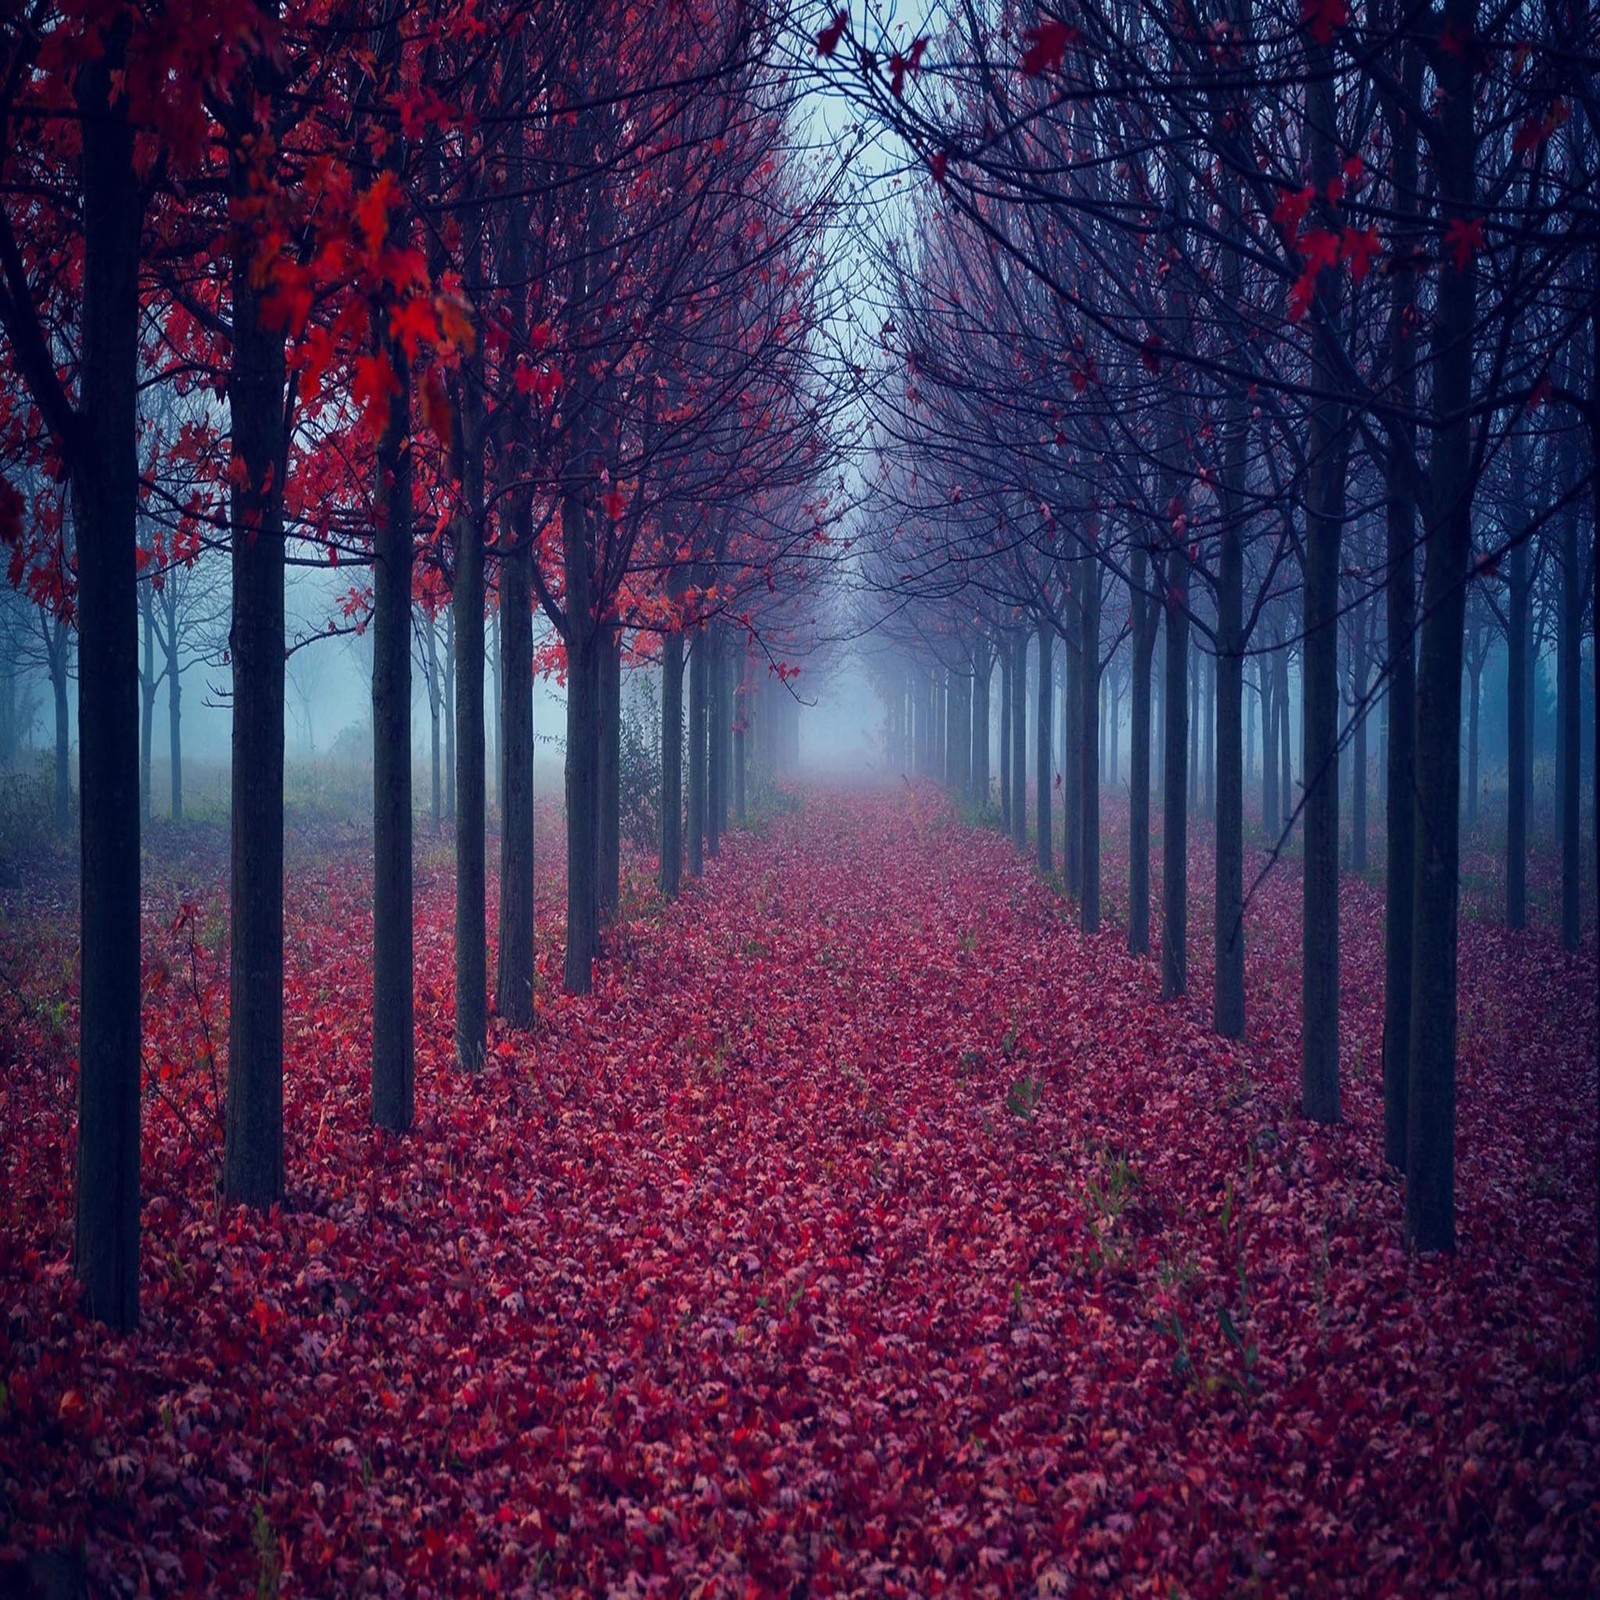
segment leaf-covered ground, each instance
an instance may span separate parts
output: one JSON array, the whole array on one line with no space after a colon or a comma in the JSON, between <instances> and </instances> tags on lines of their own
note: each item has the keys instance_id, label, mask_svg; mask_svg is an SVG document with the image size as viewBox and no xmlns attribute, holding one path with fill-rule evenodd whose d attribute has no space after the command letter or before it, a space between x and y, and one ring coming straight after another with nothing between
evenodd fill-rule
<instances>
[{"instance_id":1,"label":"leaf-covered ground","mask_svg":"<svg viewBox=\"0 0 1600 1600\"><path fill-rule=\"evenodd\" d=\"M208 1035L226 1041L218 911L168 869L150 889L145 1327L135 1339L106 1340L73 1313L70 1279L70 894L12 889L5 903L7 994L0 1096L0 1558L86 1539L91 1573L107 1593L461 1594L1592 1595L1600 1565L1600 1396L1582 1368L1594 1234L1593 956L1563 958L1547 936L1464 933L1460 1256L1422 1263L1398 1249L1399 1191L1379 1160L1381 898L1358 879L1345 893L1347 1125L1317 1132L1294 1115L1298 933L1293 872L1271 880L1252 911L1251 1042L1234 1048L1209 1036L1202 999L1162 1006L1150 965L1072 931L1068 906L996 837L966 830L932 790L889 795L825 796L729 844L704 883L666 911L639 898L586 1001L544 990L536 1035L494 1034L489 1069L469 1083L449 1065L451 896L447 862L426 860L418 883L419 1128L396 1140L366 1126L366 886L352 852L300 861L290 911L289 1205L266 1220L218 1204Z\"/></svg>"}]
</instances>

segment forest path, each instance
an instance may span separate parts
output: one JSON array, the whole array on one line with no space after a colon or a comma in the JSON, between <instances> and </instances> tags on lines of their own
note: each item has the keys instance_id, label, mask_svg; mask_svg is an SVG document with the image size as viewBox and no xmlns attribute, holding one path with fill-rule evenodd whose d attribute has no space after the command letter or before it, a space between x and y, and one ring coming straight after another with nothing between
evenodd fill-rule
<instances>
[{"instance_id":1,"label":"forest path","mask_svg":"<svg viewBox=\"0 0 1600 1600\"><path fill-rule=\"evenodd\" d=\"M969 830L935 789L806 794L802 808L731 837L701 883L616 928L591 998L545 993L532 1035L495 1030L488 1068L470 1081L449 1065L449 880L430 877L418 901L419 1126L402 1139L367 1126L359 881L333 872L297 889L289 1094L290 1205L265 1219L215 1205L209 1155L158 1105L148 1121L144 1331L111 1347L71 1316L61 1220L40 1199L7 1248L14 1311L0 1334L0 1543L86 1529L100 1577L150 1572L152 1592L249 1592L268 1546L282 1558L282 1593L633 1594L653 1575L674 1593L1114 1594L1197 1600L1243 1593L1581 1596L1600 1556L1592 1505L1600 1421L1593 1380L1572 1377L1585 1312L1587 1227L1566 1174L1513 1138L1513 1119L1569 1129L1587 1069L1562 1055L1526 1075L1542 1101L1494 1101L1496 1165L1470 1168L1462 1258L1419 1265L1398 1251L1398 1191L1374 1161L1370 1108L1353 1093L1354 1126L1314 1131L1291 1113L1295 1061L1275 1026L1246 1048L1212 1038L1196 1005L1160 1005L1151 964L1071 928L1068 904L996 835ZM1535 1014L1576 1004L1520 966L1472 1004L1481 1036L1549 1041ZM1260 995L1293 990L1288 929L1257 958ZM1352 943L1353 983L1370 987L1370 938Z\"/></svg>"}]
</instances>

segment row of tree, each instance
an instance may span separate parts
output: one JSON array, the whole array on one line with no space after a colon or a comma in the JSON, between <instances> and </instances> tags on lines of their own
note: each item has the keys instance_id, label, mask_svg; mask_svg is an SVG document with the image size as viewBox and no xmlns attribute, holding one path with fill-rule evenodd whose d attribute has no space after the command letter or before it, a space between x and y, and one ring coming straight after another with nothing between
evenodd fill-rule
<instances>
[{"instance_id":1,"label":"row of tree","mask_svg":"<svg viewBox=\"0 0 1600 1600\"><path fill-rule=\"evenodd\" d=\"M1341 752L1350 740L1363 775L1368 710L1386 694L1386 1146L1406 1175L1406 1236L1426 1250L1453 1247L1456 969L1463 668L1469 595L1503 613L1509 641L1511 921L1524 918L1532 572L1555 573L1565 937L1578 940L1580 646L1593 578L1600 261L1600 131L1595 24L1586 8L1395 0L1357 14L1340 0L1237 0L1134 7L1076 0L1023 17L1012 6L961 9L942 35L908 41L883 20L840 12L816 43L862 111L898 132L923 173L914 240L887 239L876 410L881 461L868 584L888 596L919 672L955 671L955 725L985 699L992 661L1001 664L1007 817L1022 837L1025 661L1033 640L1039 865L1051 866L1052 656L1065 655L1066 872L1088 931L1099 925L1099 717L1105 665L1124 639L1131 658L1132 949L1149 947L1152 737L1162 753L1162 991L1186 989L1188 773L1198 684L1215 772L1214 1025L1226 1036L1244 1033L1244 709L1247 672L1258 680L1271 811L1299 814L1304 890L1302 1105L1315 1120L1339 1118L1338 905ZM1302 784L1289 783L1289 651L1298 657ZM915 725L938 716L924 689Z\"/></svg>"},{"instance_id":2,"label":"row of tree","mask_svg":"<svg viewBox=\"0 0 1600 1600\"><path fill-rule=\"evenodd\" d=\"M19 582L78 630L82 864L82 964L76 1264L92 1314L125 1329L138 1318L140 1053L138 608L140 519L163 528L158 561L174 575L212 542L228 547L233 728L229 1042L223 1191L262 1208L282 1197L285 569L289 559L360 564L338 627L371 629L374 787L373 1118L401 1130L413 1119L411 671L414 605L450 614L455 752L457 1060L481 1066L487 1030L484 623L492 592L498 617L502 787L497 1010L515 1026L533 1021L532 684L537 667L566 682L567 988L587 991L604 916L616 907L619 690L623 653L664 653L667 817L682 766L675 726L686 636L691 637L690 731L691 852L720 822L740 660L782 656L830 538L823 233L830 195L791 135L786 81L775 65L784 16L721 0L672 16L626 5L443 0L417 5L97 3L33 7L0 23L0 327L5 330L0 525ZM535 610L554 630L555 648L535 659ZM675 891L679 848L668 839L662 877Z\"/></svg>"}]
</instances>

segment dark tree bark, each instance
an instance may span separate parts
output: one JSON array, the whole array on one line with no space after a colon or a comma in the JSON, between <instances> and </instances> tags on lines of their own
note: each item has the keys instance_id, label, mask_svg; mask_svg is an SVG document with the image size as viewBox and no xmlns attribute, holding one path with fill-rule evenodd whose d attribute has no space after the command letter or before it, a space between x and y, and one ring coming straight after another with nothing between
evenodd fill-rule
<instances>
[{"instance_id":1,"label":"dark tree bark","mask_svg":"<svg viewBox=\"0 0 1600 1600\"><path fill-rule=\"evenodd\" d=\"M1581 644L1584 588L1579 549L1579 504L1575 500L1563 515L1559 535L1560 582L1557 639L1557 706L1560 782L1558 808L1561 849L1561 945L1566 951L1578 951L1581 931L1581 872L1580 798L1581 788ZM1568 483L1576 473L1577 463L1574 458Z\"/></svg>"},{"instance_id":2,"label":"dark tree bark","mask_svg":"<svg viewBox=\"0 0 1600 1600\"><path fill-rule=\"evenodd\" d=\"M1351 828L1350 863L1353 872L1365 873L1368 863L1368 800L1369 718L1365 703L1369 690L1370 667L1367 606L1364 601L1352 615L1351 676L1355 723L1352 737Z\"/></svg>"},{"instance_id":3,"label":"dark tree bark","mask_svg":"<svg viewBox=\"0 0 1600 1600\"><path fill-rule=\"evenodd\" d=\"M1165 618L1163 800L1163 863L1162 998L1173 998L1187 992L1186 941L1187 917L1188 726L1189 620L1190 564L1181 542L1174 545L1167 555L1167 594Z\"/></svg>"},{"instance_id":4,"label":"dark tree bark","mask_svg":"<svg viewBox=\"0 0 1600 1600\"><path fill-rule=\"evenodd\" d=\"M510 537L499 556L499 675L502 687L499 787L501 794L501 861L499 865L499 952L494 975L494 1009L514 1027L533 1027L533 503L524 489L515 496L510 513Z\"/></svg>"},{"instance_id":5,"label":"dark tree bark","mask_svg":"<svg viewBox=\"0 0 1600 1600\"><path fill-rule=\"evenodd\" d=\"M1013 653L1003 639L998 651L1001 673L1000 731L999 746L1001 830L1008 837L1013 837L1013 780L1011 756L1013 681Z\"/></svg>"},{"instance_id":6,"label":"dark tree bark","mask_svg":"<svg viewBox=\"0 0 1600 1600\"><path fill-rule=\"evenodd\" d=\"M132 1330L139 1314L140 1110L140 914L136 584L138 270L143 212L125 103L112 92L126 42L125 26L110 30L100 55L79 64L75 90L83 118L82 145L84 263L80 355L80 406L68 453L78 546L81 963L75 1269L90 1315L120 1331Z\"/></svg>"},{"instance_id":7,"label":"dark tree bark","mask_svg":"<svg viewBox=\"0 0 1600 1600\"><path fill-rule=\"evenodd\" d=\"M703 875L706 815L708 663L708 632L703 625L692 637L689 670L689 729L687 767L687 805L688 819L687 870L693 878Z\"/></svg>"},{"instance_id":8,"label":"dark tree bark","mask_svg":"<svg viewBox=\"0 0 1600 1600\"><path fill-rule=\"evenodd\" d=\"M444 806L446 819L454 823L457 812L456 799L457 777L455 702L456 650L453 603L445 612L445 635L443 659L444 778L445 784ZM496 663L496 679L498 683L498 663Z\"/></svg>"},{"instance_id":9,"label":"dark tree bark","mask_svg":"<svg viewBox=\"0 0 1600 1600\"><path fill-rule=\"evenodd\" d=\"M1101 872L1100 847L1100 681L1099 645L1101 610L1101 574L1094 560L1086 562L1081 587L1078 735L1080 740L1079 783L1080 927L1085 934L1097 934L1100 926Z\"/></svg>"},{"instance_id":10,"label":"dark tree bark","mask_svg":"<svg viewBox=\"0 0 1600 1600\"><path fill-rule=\"evenodd\" d=\"M432 615L423 615L422 626L425 655L424 666L429 714L430 754L430 794L429 817L430 830L436 835L440 832L443 816L442 688L437 635L437 618Z\"/></svg>"},{"instance_id":11,"label":"dark tree bark","mask_svg":"<svg viewBox=\"0 0 1600 1600\"><path fill-rule=\"evenodd\" d=\"M47 657L52 693L54 737L53 786L53 823L58 834L65 835L71 824L71 784L68 665L73 635L67 624L58 618L48 618L43 623L47 640ZM82 666L80 661L80 700Z\"/></svg>"},{"instance_id":12,"label":"dark tree bark","mask_svg":"<svg viewBox=\"0 0 1600 1600\"><path fill-rule=\"evenodd\" d=\"M263 325L254 248L242 239L232 266L232 359L228 383L234 461L244 468L231 489L232 612L229 643L233 670L229 1055L223 1189L227 1198L266 1210L283 1195L283 795L285 651L283 484L287 458L285 336ZM230 173L232 192L240 200L251 192L253 119L236 130ZM411 626L409 581L400 626L408 662Z\"/></svg>"},{"instance_id":13,"label":"dark tree bark","mask_svg":"<svg viewBox=\"0 0 1600 1600\"><path fill-rule=\"evenodd\" d=\"M620 753L621 631L612 623L601 629L598 645L598 664L601 729L598 756L597 916L603 926L616 920L620 902Z\"/></svg>"},{"instance_id":14,"label":"dark tree bark","mask_svg":"<svg viewBox=\"0 0 1600 1600\"><path fill-rule=\"evenodd\" d=\"M149 823L151 812L152 749L154 709L158 685L155 664L154 598L152 584L146 579L139 584L139 606L141 639L140 658L140 743L139 808L141 828Z\"/></svg>"},{"instance_id":15,"label":"dark tree bark","mask_svg":"<svg viewBox=\"0 0 1600 1600\"><path fill-rule=\"evenodd\" d=\"M599 628L595 622L588 509L581 494L568 494L562 511L565 552L568 686L566 771L565 776L567 850L567 928L564 981L567 993L586 994L592 989L592 963L598 951L598 795L601 700Z\"/></svg>"},{"instance_id":16,"label":"dark tree bark","mask_svg":"<svg viewBox=\"0 0 1600 1600\"><path fill-rule=\"evenodd\" d=\"M725 816L724 746L727 730L723 636L720 623L710 623L707 628L707 765L705 854L710 858L718 857Z\"/></svg>"},{"instance_id":17,"label":"dark tree bark","mask_svg":"<svg viewBox=\"0 0 1600 1600\"><path fill-rule=\"evenodd\" d=\"M1425 1251L1452 1250L1455 1243L1454 1164L1461 683L1467 574L1471 551L1472 469L1471 396L1476 267L1471 259L1446 263L1440 270L1432 341L1433 403L1439 415L1430 456L1416 738L1416 835L1410 1079L1408 1097L1405 1232L1408 1242ZM1442 108L1433 145L1444 218L1465 225L1474 204L1473 68L1467 52L1443 52L1436 63ZM1466 38L1475 31L1476 0L1445 0L1443 23Z\"/></svg>"},{"instance_id":18,"label":"dark tree bark","mask_svg":"<svg viewBox=\"0 0 1600 1600\"><path fill-rule=\"evenodd\" d=\"M1530 553L1526 539L1514 545L1508 556L1508 665L1507 688L1508 748L1508 798L1505 875L1506 885L1505 921L1508 929L1519 930L1526 926L1526 874L1530 756L1528 719L1531 643L1531 590Z\"/></svg>"},{"instance_id":19,"label":"dark tree bark","mask_svg":"<svg viewBox=\"0 0 1600 1600\"><path fill-rule=\"evenodd\" d=\"M990 762L991 682L993 659L987 638L978 640L974 653L974 677L972 681L970 783L972 796L977 805L986 810L990 803Z\"/></svg>"},{"instance_id":20,"label":"dark tree bark","mask_svg":"<svg viewBox=\"0 0 1600 1600\"><path fill-rule=\"evenodd\" d=\"M1340 554L1349 441L1345 406L1337 399L1338 365L1328 348L1336 338L1340 315L1334 275L1322 273L1314 297L1313 386L1320 392L1310 409L1307 448L1304 554L1302 672L1302 734L1304 781L1302 976L1302 1104L1306 1117L1332 1123L1340 1119L1339 1044L1339 812L1338 745L1339 711L1338 632ZM1313 75L1307 89L1306 131L1313 189L1324 194L1335 178L1340 157L1336 113L1336 83L1330 46L1312 45L1307 56Z\"/></svg>"},{"instance_id":21,"label":"dark tree bark","mask_svg":"<svg viewBox=\"0 0 1600 1600\"><path fill-rule=\"evenodd\" d=\"M1267 651L1257 659L1262 705L1262 776L1261 789L1263 830L1271 837L1275 837L1281 825L1282 811L1278 795L1279 766L1277 756L1277 717L1275 659L1276 651L1269 635Z\"/></svg>"},{"instance_id":22,"label":"dark tree bark","mask_svg":"<svg viewBox=\"0 0 1600 1600\"><path fill-rule=\"evenodd\" d=\"M411 692L410 611L413 552L412 469L409 441L410 377L398 344L386 337L381 343L398 381L389 422L379 443L373 578L374 924L372 1115L378 1126L401 1132L410 1128L414 1111L413 836L410 722Z\"/></svg>"},{"instance_id":23,"label":"dark tree bark","mask_svg":"<svg viewBox=\"0 0 1600 1600\"><path fill-rule=\"evenodd\" d=\"M485 578L483 408L480 365L475 354L467 360L457 413L460 507L452 524L455 569L451 603L457 659L454 673L455 896L455 1054L458 1067L470 1073L481 1069L486 1054L487 1028L485 681ZM515 912L501 903L500 973L517 954ZM516 1026L531 1022L531 951L527 957L529 990L526 1016L503 1004L498 1007ZM510 829L502 819L502 864ZM513 538L525 531L512 511ZM507 914L512 925L511 952L507 952Z\"/></svg>"},{"instance_id":24,"label":"dark tree bark","mask_svg":"<svg viewBox=\"0 0 1600 1600\"><path fill-rule=\"evenodd\" d=\"M170 819L176 823L183 820L182 690L181 667L177 620L176 601L174 597L167 602L165 637L166 643L166 676L168 696Z\"/></svg>"},{"instance_id":25,"label":"dark tree bark","mask_svg":"<svg viewBox=\"0 0 1600 1600\"><path fill-rule=\"evenodd\" d=\"M675 899L681 890L683 858L683 692L684 662L682 633L675 630L663 637L661 839L658 885L664 898Z\"/></svg>"},{"instance_id":26,"label":"dark tree bark","mask_svg":"<svg viewBox=\"0 0 1600 1600\"><path fill-rule=\"evenodd\" d=\"M1048 874L1053 868L1053 844L1051 818L1052 744L1052 689L1053 685L1052 632L1049 622L1042 617L1037 626L1038 660L1036 751L1037 864L1040 872Z\"/></svg>"},{"instance_id":27,"label":"dark tree bark","mask_svg":"<svg viewBox=\"0 0 1600 1600\"><path fill-rule=\"evenodd\" d=\"M1245 1030L1245 938L1243 916L1243 804L1244 782L1243 721L1244 701L1243 530L1248 412L1242 393L1226 401L1221 478L1221 517L1218 562L1216 657L1215 809L1216 821L1213 1026L1222 1037L1243 1038Z\"/></svg>"},{"instance_id":28,"label":"dark tree bark","mask_svg":"<svg viewBox=\"0 0 1600 1600\"><path fill-rule=\"evenodd\" d=\"M1130 694L1130 894L1128 948L1132 954L1148 954L1150 946L1150 862L1152 667L1159 613L1148 593L1148 554L1141 545L1133 553L1130 580L1130 603L1132 611L1132 678Z\"/></svg>"},{"instance_id":29,"label":"dark tree bark","mask_svg":"<svg viewBox=\"0 0 1600 1600\"><path fill-rule=\"evenodd\" d=\"M1026 728L1026 669L1028 632L1025 627L1015 630L1011 642L1013 661L1012 684L1012 731L1011 748L1013 796L1012 835L1018 850L1025 850L1027 845Z\"/></svg>"}]
</instances>

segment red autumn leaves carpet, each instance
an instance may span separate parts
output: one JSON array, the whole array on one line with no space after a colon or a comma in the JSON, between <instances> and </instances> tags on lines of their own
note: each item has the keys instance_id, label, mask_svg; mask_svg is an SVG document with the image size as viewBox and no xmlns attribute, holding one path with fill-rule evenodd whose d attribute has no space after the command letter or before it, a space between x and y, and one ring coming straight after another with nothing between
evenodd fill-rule
<instances>
[{"instance_id":1,"label":"red autumn leaves carpet","mask_svg":"<svg viewBox=\"0 0 1600 1600\"><path fill-rule=\"evenodd\" d=\"M5 1075L0 1086L0 1558L86 1539L91 1576L106 1593L344 1595L585 1594L1590 1595L1600 1566L1600 1399L1582 1367L1594 1233L1593 956L1561 958L1550 939L1469 926L1462 941L1461 1254L1422 1264L1398 1249L1399 1190L1380 1162L1381 901L1353 879L1346 902L1346 1126L1316 1131L1294 1115L1298 931L1293 867L1272 880L1251 913L1251 1042L1234 1048L1209 1036L1201 996L1167 1007L1115 931L1084 943L1065 903L995 836L966 829L931 789L825 796L729 842L704 883L667 910L640 896L584 1002L545 990L535 1035L496 1034L482 1079L466 1082L449 1067L449 863L424 862L418 901L419 1128L400 1140L365 1126L366 888L350 857L303 862L290 904L288 1206L266 1220L218 1205L207 1032L226 1040L215 906L174 915L180 877L152 886L144 1329L132 1340L105 1340L75 1316L70 1285L70 1003L52 998L71 962L70 897L14 888L6 899Z\"/></svg>"}]
</instances>

